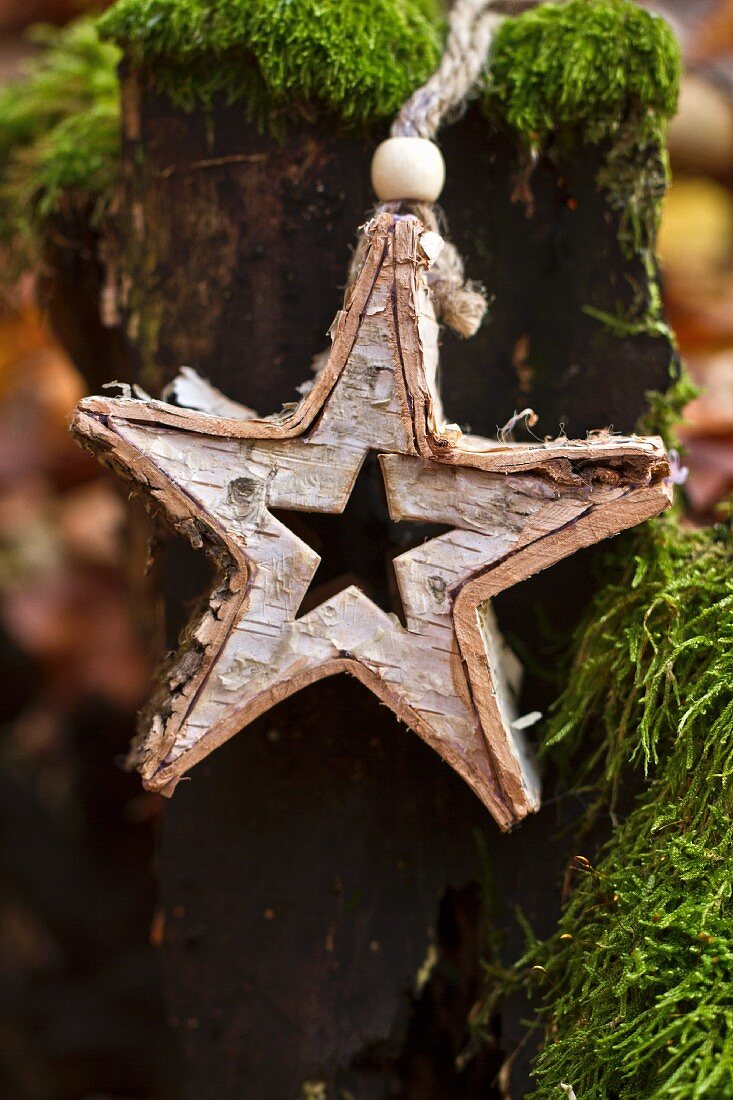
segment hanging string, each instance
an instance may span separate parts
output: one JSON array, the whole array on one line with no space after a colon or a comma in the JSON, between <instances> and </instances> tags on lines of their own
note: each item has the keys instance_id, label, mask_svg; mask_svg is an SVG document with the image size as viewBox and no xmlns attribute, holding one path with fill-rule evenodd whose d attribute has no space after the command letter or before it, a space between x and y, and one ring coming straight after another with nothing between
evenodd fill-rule
<instances>
[{"instance_id":1,"label":"hanging string","mask_svg":"<svg viewBox=\"0 0 733 1100\"><path fill-rule=\"evenodd\" d=\"M503 17L495 11L495 0L456 0L450 12L448 33L445 49L437 69L424 85L415 91L405 103L393 122L390 133L392 137L417 137L434 140L441 126L459 116L484 70L495 31Z\"/></svg>"},{"instance_id":2,"label":"hanging string","mask_svg":"<svg viewBox=\"0 0 733 1100\"><path fill-rule=\"evenodd\" d=\"M476 91L486 67L493 36L506 11L534 5L538 0L467 0L456 0L450 12L446 46L437 70L405 103L392 124L390 137L434 140L441 126L459 117L471 95ZM473 335L482 323L487 308L486 293L478 283L466 279L462 257L454 245L446 240L428 276L437 318L463 338ZM428 230L440 233L445 238L445 219L436 204L403 201L382 203L375 208L375 213L388 212L415 215ZM362 234L353 257L349 273L349 286L353 285L363 264L369 244L366 234Z\"/></svg>"}]
</instances>

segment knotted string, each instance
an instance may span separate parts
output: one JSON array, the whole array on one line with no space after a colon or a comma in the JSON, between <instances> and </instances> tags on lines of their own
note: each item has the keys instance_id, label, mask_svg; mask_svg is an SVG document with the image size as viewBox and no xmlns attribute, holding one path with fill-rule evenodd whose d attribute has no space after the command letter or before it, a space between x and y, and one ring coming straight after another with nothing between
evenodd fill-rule
<instances>
[{"instance_id":1,"label":"knotted string","mask_svg":"<svg viewBox=\"0 0 733 1100\"><path fill-rule=\"evenodd\" d=\"M534 5L536 0L456 0L450 12L447 41L439 66L426 83L412 94L400 110L391 127L391 137L414 137L433 140L442 125L459 117L471 96L477 89L486 67L494 33L506 12ZM463 260L455 246L446 240L428 276L437 318L462 337L472 336L479 328L487 309L485 292L479 284L465 278ZM390 212L415 215L429 230L445 235L445 219L436 205L404 202L379 204L373 213ZM349 271L349 287L353 286L365 259L369 241L362 231Z\"/></svg>"}]
</instances>

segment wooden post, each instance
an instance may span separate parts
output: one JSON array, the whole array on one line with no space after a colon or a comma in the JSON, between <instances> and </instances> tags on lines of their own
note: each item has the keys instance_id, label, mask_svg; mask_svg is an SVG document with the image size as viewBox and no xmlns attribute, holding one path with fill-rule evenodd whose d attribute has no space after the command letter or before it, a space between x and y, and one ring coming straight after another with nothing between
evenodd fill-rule
<instances>
[{"instance_id":1,"label":"wooden post","mask_svg":"<svg viewBox=\"0 0 733 1100\"><path fill-rule=\"evenodd\" d=\"M540 930L551 922L562 856L545 843L553 809L509 837L501 837L478 800L444 764L356 682L340 677L306 688L213 753L179 788L166 811L161 861L166 1003L181 1045L184 1094L198 1100L252 1097L489 1097L501 1059L500 1044L472 1048L468 1018L482 990L495 893L520 903ZM326 333L339 302L355 231L369 205L368 168L372 144L340 133L327 120L294 121L281 142L243 124L236 106L183 114L128 72L124 74L124 176L119 216L105 243L105 256L141 385L154 392L188 364L233 398L267 413L293 397L311 359L326 347ZM519 155L508 135L494 132L475 110L445 136L449 182L443 199L470 275L483 280L495 297L489 322L471 342L445 341L442 386L449 415L489 436L518 408L532 404L541 415L540 433L555 434L561 420L574 436L608 425L630 432L644 408L644 391L666 386L671 351L663 337L617 338L581 309L586 303L611 313L634 293L595 177L601 153L582 150L561 169L546 159L523 185ZM307 538L324 556L324 581L355 572L385 604L390 596L389 560L407 536L386 518L376 464L368 461L343 517L307 516ZM534 641L532 602L559 588L553 577L512 598L511 632ZM557 619L571 622L590 586L573 564ZM527 710L543 695L530 683Z\"/></svg>"}]
</instances>

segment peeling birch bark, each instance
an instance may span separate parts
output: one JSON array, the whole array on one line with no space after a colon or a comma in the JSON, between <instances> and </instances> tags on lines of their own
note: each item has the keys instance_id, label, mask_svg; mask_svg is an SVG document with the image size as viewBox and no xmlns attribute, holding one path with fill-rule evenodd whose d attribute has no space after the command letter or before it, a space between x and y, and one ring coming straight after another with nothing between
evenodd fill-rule
<instances>
[{"instance_id":1,"label":"peeling birch bark","mask_svg":"<svg viewBox=\"0 0 733 1100\"><path fill-rule=\"evenodd\" d=\"M89 398L79 404L72 428L83 444L138 487L175 530L216 557L221 574L203 617L190 626L148 712L130 758L148 788L170 794L184 772L274 704L324 676L347 671L365 684L447 761L473 789L505 830L539 807L539 779L516 718L517 669L497 630L489 602L493 596L575 551L656 515L670 503L669 468L661 439L593 434L589 439L514 445L466 435L445 420L436 386L439 335L426 276L437 245L433 233L422 248L422 226L415 220L382 215L369 226L371 244L362 272L333 324L331 354L300 402L264 419L227 399L188 370L172 390L194 410L152 400ZM321 559L272 514L271 508L342 513L368 450L379 452L391 518L449 524L454 529L398 556L394 564L406 625L374 604L352 585L299 618L297 613Z\"/></svg>"}]
</instances>

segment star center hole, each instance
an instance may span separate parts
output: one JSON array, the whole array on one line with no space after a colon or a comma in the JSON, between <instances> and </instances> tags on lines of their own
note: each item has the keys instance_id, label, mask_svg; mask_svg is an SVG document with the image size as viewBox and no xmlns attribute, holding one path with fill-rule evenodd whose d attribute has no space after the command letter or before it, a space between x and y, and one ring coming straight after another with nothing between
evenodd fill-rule
<instances>
[{"instance_id":1,"label":"star center hole","mask_svg":"<svg viewBox=\"0 0 733 1100\"><path fill-rule=\"evenodd\" d=\"M313 581L298 612L300 617L351 584L356 585L384 611L397 614L404 625L404 616L392 562L393 558L426 540L437 536L451 529L448 525L391 521L389 514L381 471L377 455L370 452L359 474L344 512L339 514L311 513L280 509L271 509L273 515L320 555L321 561Z\"/></svg>"}]
</instances>

